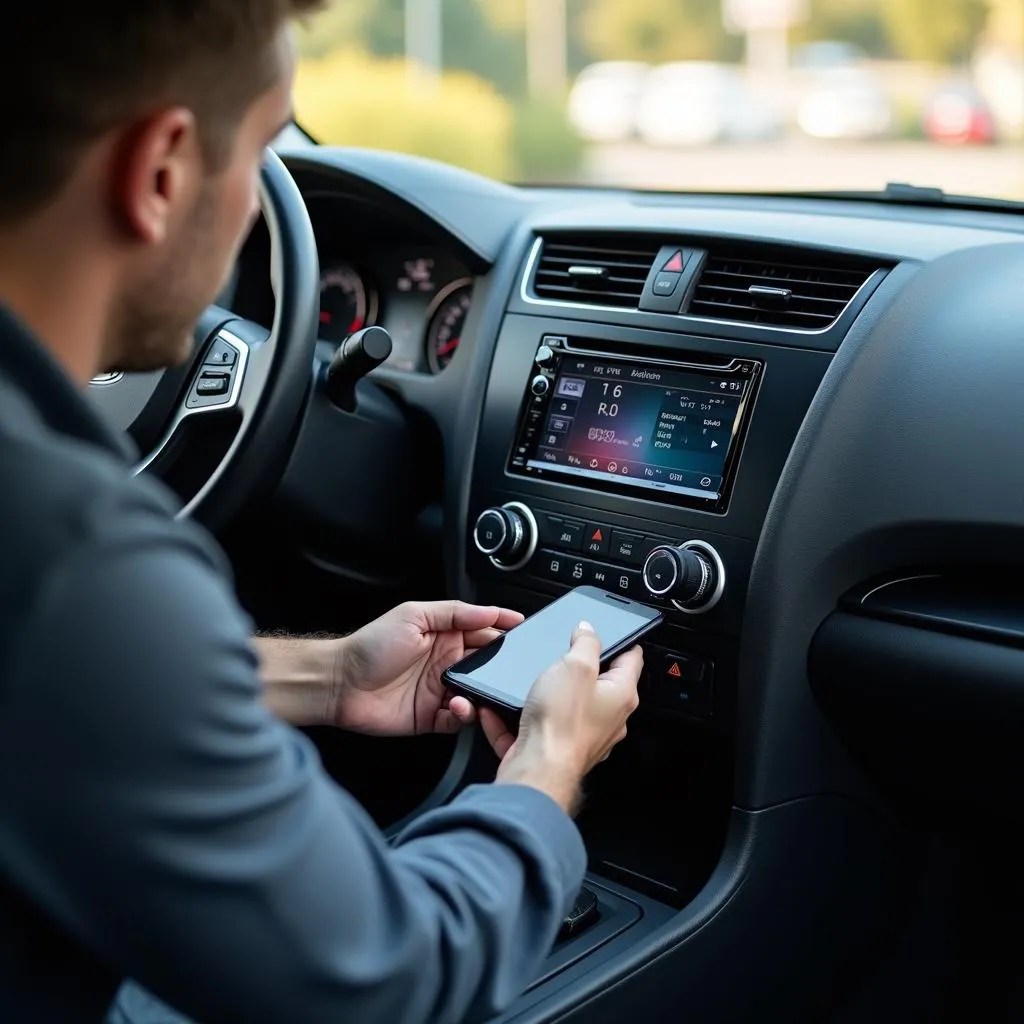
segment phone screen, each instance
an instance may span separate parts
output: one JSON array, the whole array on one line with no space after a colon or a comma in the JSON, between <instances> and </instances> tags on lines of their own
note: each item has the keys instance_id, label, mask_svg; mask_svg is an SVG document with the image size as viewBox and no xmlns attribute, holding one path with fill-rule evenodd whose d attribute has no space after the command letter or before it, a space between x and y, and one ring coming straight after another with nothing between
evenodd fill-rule
<instances>
[{"instance_id":1,"label":"phone screen","mask_svg":"<svg viewBox=\"0 0 1024 1024\"><path fill-rule=\"evenodd\" d=\"M565 654L569 647L573 631L581 621L588 621L594 628L600 640L603 655L658 623L662 616L656 610L603 593L595 588L581 587L566 594L496 640L453 666L449 673L457 682L515 707L522 707L535 680Z\"/></svg>"}]
</instances>

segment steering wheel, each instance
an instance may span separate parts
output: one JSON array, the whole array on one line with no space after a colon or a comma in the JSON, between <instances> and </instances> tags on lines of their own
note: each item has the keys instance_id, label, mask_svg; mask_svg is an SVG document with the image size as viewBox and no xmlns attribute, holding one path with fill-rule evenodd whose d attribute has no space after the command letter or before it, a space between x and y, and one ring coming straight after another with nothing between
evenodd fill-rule
<instances>
[{"instance_id":1,"label":"steering wheel","mask_svg":"<svg viewBox=\"0 0 1024 1024\"><path fill-rule=\"evenodd\" d=\"M180 516L193 516L212 528L225 523L282 464L312 380L319 307L319 267L316 241L304 201L292 176L276 154L267 151L261 173L260 203L271 246L271 283L276 302L273 325L270 330L215 305L207 308L196 329L192 355L183 366L151 374L104 374L89 385L90 396L111 427L130 432L147 455L135 470L189 481Z\"/></svg>"}]
</instances>

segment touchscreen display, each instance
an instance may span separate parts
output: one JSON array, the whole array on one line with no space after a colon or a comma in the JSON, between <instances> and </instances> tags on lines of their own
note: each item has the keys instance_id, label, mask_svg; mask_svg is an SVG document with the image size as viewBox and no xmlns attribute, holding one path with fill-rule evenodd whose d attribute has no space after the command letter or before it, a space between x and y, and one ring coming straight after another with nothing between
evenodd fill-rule
<instances>
[{"instance_id":1,"label":"touchscreen display","mask_svg":"<svg viewBox=\"0 0 1024 1024\"><path fill-rule=\"evenodd\" d=\"M591 596L586 588L579 588L558 599L487 646L475 652L452 668L451 672L477 689L484 689L518 707L522 706L535 680L568 651L573 631L581 620L590 622L598 635L603 651L610 650L660 616L657 612L632 602L620 603L613 598Z\"/></svg>"},{"instance_id":2,"label":"touchscreen display","mask_svg":"<svg viewBox=\"0 0 1024 1024\"><path fill-rule=\"evenodd\" d=\"M576 356L564 358L555 380L543 423L538 424L537 438L524 455L522 463L527 468L583 477L642 489L666 491L717 502L722 495L726 467L739 431L741 416L752 383L750 374L724 373L719 376L700 370L634 364Z\"/></svg>"}]
</instances>

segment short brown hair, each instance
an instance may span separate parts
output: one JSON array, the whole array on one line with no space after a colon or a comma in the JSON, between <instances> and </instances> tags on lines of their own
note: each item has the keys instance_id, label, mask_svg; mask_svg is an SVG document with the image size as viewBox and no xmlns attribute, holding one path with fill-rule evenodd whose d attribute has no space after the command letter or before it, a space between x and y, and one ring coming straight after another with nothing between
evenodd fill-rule
<instances>
[{"instance_id":1,"label":"short brown hair","mask_svg":"<svg viewBox=\"0 0 1024 1024\"><path fill-rule=\"evenodd\" d=\"M20 219L46 204L66 183L83 148L115 126L164 105L186 105L196 113L204 151L214 166L226 158L238 124L253 101L272 84L277 70L269 54L282 22L322 7L323 0L30 0L5 22L0 33L0 137L4 159L0 160L0 223Z\"/></svg>"}]
</instances>

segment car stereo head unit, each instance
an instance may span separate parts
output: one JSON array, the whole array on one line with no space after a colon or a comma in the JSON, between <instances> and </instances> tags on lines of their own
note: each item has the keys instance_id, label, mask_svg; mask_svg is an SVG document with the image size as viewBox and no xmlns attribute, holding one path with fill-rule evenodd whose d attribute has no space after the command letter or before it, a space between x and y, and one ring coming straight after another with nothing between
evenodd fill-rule
<instances>
[{"instance_id":1,"label":"car stereo head unit","mask_svg":"<svg viewBox=\"0 0 1024 1024\"><path fill-rule=\"evenodd\" d=\"M667 353L671 358L638 358L595 342L546 336L539 347L508 464L509 473L552 480L724 514L762 367L760 361Z\"/></svg>"}]
</instances>

